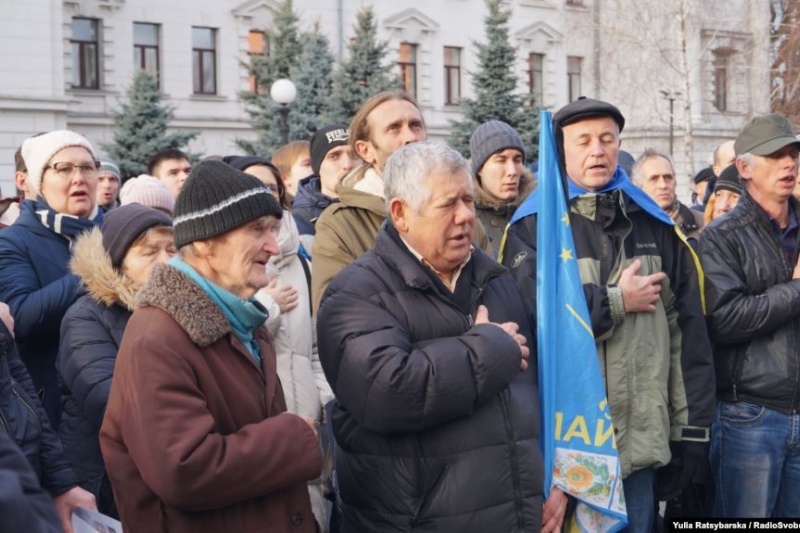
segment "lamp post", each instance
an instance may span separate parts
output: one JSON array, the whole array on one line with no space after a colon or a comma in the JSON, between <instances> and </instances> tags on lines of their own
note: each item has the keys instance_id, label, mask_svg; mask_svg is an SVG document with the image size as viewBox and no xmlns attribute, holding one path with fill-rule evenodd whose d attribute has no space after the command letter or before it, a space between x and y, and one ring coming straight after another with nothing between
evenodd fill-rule
<instances>
[{"instance_id":1,"label":"lamp post","mask_svg":"<svg viewBox=\"0 0 800 533\"><path fill-rule=\"evenodd\" d=\"M277 80L271 85L270 92L270 96L276 103L280 105L279 111L280 115L280 131L283 145L288 144L289 131L288 120L288 105L294 101L297 92L295 84L291 80L283 78Z\"/></svg>"},{"instance_id":2,"label":"lamp post","mask_svg":"<svg viewBox=\"0 0 800 533\"><path fill-rule=\"evenodd\" d=\"M665 99L669 101L669 151L670 157L673 157L673 133L674 117L673 110L674 102L681 93L679 92L675 92L669 91L661 90L659 91Z\"/></svg>"}]
</instances>

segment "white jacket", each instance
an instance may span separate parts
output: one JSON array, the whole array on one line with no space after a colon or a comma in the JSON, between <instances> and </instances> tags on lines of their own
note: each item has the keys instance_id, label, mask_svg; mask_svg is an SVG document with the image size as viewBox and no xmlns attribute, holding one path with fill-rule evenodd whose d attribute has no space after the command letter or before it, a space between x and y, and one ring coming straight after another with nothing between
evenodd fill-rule
<instances>
[{"instance_id":1,"label":"white jacket","mask_svg":"<svg viewBox=\"0 0 800 533\"><path fill-rule=\"evenodd\" d=\"M288 411L299 416L307 416L321 422L323 413L323 405L333 398L332 390L325 377L318 356L316 342L316 332L312 321L310 303L310 289L298 251L300 240L294 219L290 212L284 210L278 241L281 254L271 258L267 266L267 273L270 280L278 278L278 286L291 285L298 292L298 306L282 315L274 298L261 291L255 297L268 309L269 317L266 325L274 340L277 357L277 370L284 393ZM323 532L327 531L327 517L320 479L309 484L309 492L313 511Z\"/></svg>"}]
</instances>

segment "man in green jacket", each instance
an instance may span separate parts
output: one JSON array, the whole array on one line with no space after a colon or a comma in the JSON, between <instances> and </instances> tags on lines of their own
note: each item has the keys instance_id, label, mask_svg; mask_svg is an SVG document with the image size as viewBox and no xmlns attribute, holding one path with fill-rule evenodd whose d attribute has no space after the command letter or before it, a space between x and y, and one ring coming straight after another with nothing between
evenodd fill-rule
<instances>
[{"instance_id":1,"label":"man in green jacket","mask_svg":"<svg viewBox=\"0 0 800 533\"><path fill-rule=\"evenodd\" d=\"M362 254L373 248L379 228L387 218L386 201L384 197L383 170L386 161L392 153L405 145L427 139L426 127L419 108L412 98L403 92L394 91L380 93L368 99L357 112L350 125L350 144L354 152L365 162L344 177L339 187L339 202L331 205L325 210L316 222L316 235L312 249L312 306L315 317L323 294L333 278L346 266ZM479 247L491 254L491 247L483 227L477 223L475 230L475 240Z\"/></svg>"},{"instance_id":2,"label":"man in green jacket","mask_svg":"<svg viewBox=\"0 0 800 533\"><path fill-rule=\"evenodd\" d=\"M620 110L608 103L584 98L567 105L553 116L554 130L562 170L566 173L570 213L568 222L572 230L580 272L615 431L629 521L628 531L652 532L656 511L655 499L666 500L678 494L689 482L708 450L709 430L715 412L714 379L711 350L702 308L699 277L694 254L676 230L670 217L628 178L618 166L620 134L625 122ZM536 282L537 217L533 213L510 226L501 261L511 268L524 293L535 300ZM658 476L658 495L655 470L664 467Z\"/></svg>"}]
</instances>

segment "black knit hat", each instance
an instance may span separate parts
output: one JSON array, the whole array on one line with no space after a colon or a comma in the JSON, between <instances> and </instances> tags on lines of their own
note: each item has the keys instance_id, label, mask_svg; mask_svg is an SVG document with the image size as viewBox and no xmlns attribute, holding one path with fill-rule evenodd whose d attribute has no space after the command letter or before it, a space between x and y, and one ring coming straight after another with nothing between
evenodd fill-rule
<instances>
[{"instance_id":1,"label":"black knit hat","mask_svg":"<svg viewBox=\"0 0 800 533\"><path fill-rule=\"evenodd\" d=\"M568 104L560 109L553 117L554 128L558 129L568 125L588 118L610 116L618 125L621 133L625 124L625 120L619 109L615 106L609 103L602 101L584 97L578 99Z\"/></svg>"},{"instance_id":2,"label":"black knit hat","mask_svg":"<svg viewBox=\"0 0 800 533\"><path fill-rule=\"evenodd\" d=\"M720 174L716 181L714 188L715 192L719 190L726 190L737 193L741 195L743 192L743 183L735 163L725 168Z\"/></svg>"},{"instance_id":3,"label":"black knit hat","mask_svg":"<svg viewBox=\"0 0 800 533\"><path fill-rule=\"evenodd\" d=\"M215 237L262 216L271 215L281 219L282 213L280 205L265 185L255 177L244 173L221 161L204 161L192 168L176 200L173 223L175 243L177 248L198 240L203 240Z\"/></svg>"},{"instance_id":4,"label":"black knit hat","mask_svg":"<svg viewBox=\"0 0 800 533\"><path fill-rule=\"evenodd\" d=\"M321 128L310 138L310 147L311 163L312 169L315 175L319 175L321 164L328 152L332 149L338 146L348 144L349 140L348 126L344 124L331 124Z\"/></svg>"},{"instance_id":5,"label":"black knit hat","mask_svg":"<svg viewBox=\"0 0 800 533\"><path fill-rule=\"evenodd\" d=\"M120 268L126 254L134 241L151 227L160 226L172 227L172 219L164 212L154 208L134 203L115 208L105 214L103 218L102 233L102 240L103 246L111 258L112 264L115 268Z\"/></svg>"}]
</instances>

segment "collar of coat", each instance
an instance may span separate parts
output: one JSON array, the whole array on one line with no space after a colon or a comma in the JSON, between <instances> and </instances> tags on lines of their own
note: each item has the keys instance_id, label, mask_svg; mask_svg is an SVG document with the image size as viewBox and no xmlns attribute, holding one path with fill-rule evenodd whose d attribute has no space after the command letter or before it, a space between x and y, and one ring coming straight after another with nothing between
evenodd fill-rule
<instances>
[{"instance_id":1,"label":"collar of coat","mask_svg":"<svg viewBox=\"0 0 800 533\"><path fill-rule=\"evenodd\" d=\"M390 222L386 221L379 231L374 249L375 253L391 268L397 272L404 281L407 286L424 289L435 289L435 286L429 274L424 269L422 264L402 242L399 235ZM504 274L507 270L483 252L476 245L471 258L473 265L473 282L482 288L490 278Z\"/></svg>"},{"instance_id":2,"label":"collar of coat","mask_svg":"<svg viewBox=\"0 0 800 533\"><path fill-rule=\"evenodd\" d=\"M137 307L151 306L159 308L171 316L186 332L193 342L201 348L206 347L232 332L231 325L223 313L210 297L188 277L169 265L159 264L154 267L148 282L139 293L136 299Z\"/></svg>"},{"instance_id":3,"label":"collar of coat","mask_svg":"<svg viewBox=\"0 0 800 533\"><path fill-rule=\"evenodd\" d=\"M693 210L681 202L677 202L677 217L674 219L676 224L684 234L689 234L700 229L703 225L698 222L698 217L695 216Z\"/></svg>"},{"instance_id":4,"label":"collar of coat","mask_svg":"<svg viewBox=\"0 0 800 533\"><path fill-rule=\"evenodd\" d=\"M494 210L502 210L507 212L508 209L516 209L523 201L536 187L536 179L527 167L524 167L520 178L517 197L511 203L504 203L492 196L484 190L476 175L473 175L473 186L475 197L475 204L477 208L488 208Z\"/></svg>"},{"instance_id":5,"label":"collar of coat","mask_svg":"<svg viewBox=\"0 0 800 533\"><path fill-rule=\"evenodd\" d=\"M372 168L370 165L363 164L350 171L342 180L339 187L339 202L332 204L329 208L330 212L335 212L340 209L355 208L367 210L381 217L386 218L387 214L384 198L355 189L355 185L364 178L367 171Z\"/></svg>"},{"instance_id":6,"label":"collar of coat","mask_svg":"<svg viewBox=\"0 0 800 533\"><path fill-rule=\"evenodd\" d=\"M130 278L124 275L112 266L112 262L102 243L102 233L99 227L95 227L83 234L75 241L72 247L72 256L70 262L70 270L81 279L83 286L94 300L109 307L115 304L121 305L132 312L135 307L135 297L140 286Z\"/></svg>"},{"instance_id":7,"label":"collar of coat","mask_svg":"<svg viewBox=\"0 0 800 533\"><path fill-rule=\"evenodd\" d=\"M737 220L741 224L745 225L753 223L759 223L771 229L770 218L760 205L749 195L745 189L742 194L738 203L725 217L717 217L721 220ZM796 200L792 195L788 198L789 210L794 212L798 221L800 221L800 202ZM735 212L735 218L727 215L734 215Z\"/></svg>"}]
</instances>

